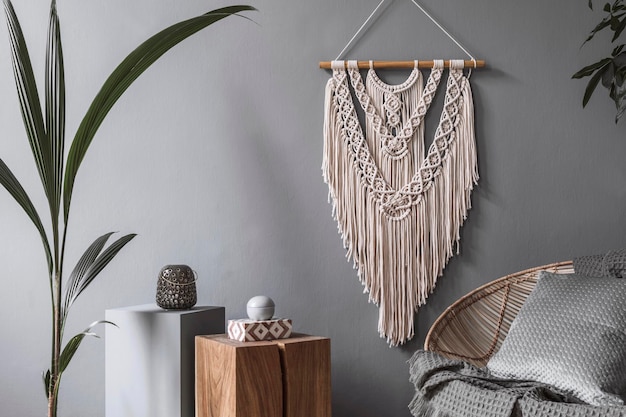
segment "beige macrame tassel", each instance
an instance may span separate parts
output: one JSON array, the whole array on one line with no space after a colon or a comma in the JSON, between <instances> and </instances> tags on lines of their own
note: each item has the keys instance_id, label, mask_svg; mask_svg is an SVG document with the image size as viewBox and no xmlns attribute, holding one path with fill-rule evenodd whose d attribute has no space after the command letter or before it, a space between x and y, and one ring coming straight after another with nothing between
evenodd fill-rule
<instances>
[{"instance_id":1,"label":"beige macrame tassel","mask_svg":"<svg viewBox=\"0 0 626 417\"><path fill-rule=\"evenodd\" d=\"M384 94L369 94L353 66L347 72L337 63L326 89L324 132L324 153L322 167L324 179L329 184L329 197L348 258L352 258L360 280L371 301L379 306L379 333L392 345L402 344L414 336L414 312L425 303L449 259L458 248L461 227L471 206L470 193L478 178L473 120L473 106L469 83L458 67L452 68L448 78L444 108L434 141L423 161L423 117L434 95L440 73L432 72L424 93L403 98L405 106L413 109L402 114L403 124L400 129L389 129L388 117L381 115L385 103L380 101ZM349 90L348 78L352 84L357 98L366 115L367 138L363 135ZM409 132L403 136L392 133ZM432 71L442 71L442 66Z\"/></svg>"}]
</instances>

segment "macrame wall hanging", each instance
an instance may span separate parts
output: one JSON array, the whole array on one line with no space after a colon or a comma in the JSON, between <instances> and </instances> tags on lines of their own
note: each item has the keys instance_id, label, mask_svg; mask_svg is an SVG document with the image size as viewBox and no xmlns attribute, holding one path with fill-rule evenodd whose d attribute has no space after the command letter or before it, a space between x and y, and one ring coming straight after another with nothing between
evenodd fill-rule
<instances>
[{"instance_id":1,"label":"macrame wall hanging","mask_svg":"<svg viewBox=\"0 0 626 417\"><path fill-rule=\"evenodd\" d=\"M448 261L458 249L461 227L471 206L470 194L478 179L474 126L473 100L468 75L464 74L464 68L484 67L484 61L477 61L415 1L410 0L470 56L471 60L397 61L339 61L341 57L383 4L382 0L335 60L331 62L321 62L319 67L332 69L332 76L326 85L322 175L329 188L329 197L348 258L352 259L369 300L379 306L378 332L393 346L404 343L414 335L414 313L426 301ZM447 67L447 76L443 109L432 142L426 150L424 134L424 119ZM404 83L396 85L385 84L377 75L376 68L408 68L413 69ZM432 68L425 84L419 68ZM363 110L365 127L361 125L356 106ZM365 83L359 69L368 69Z\"/></svg>"}]
</instances>

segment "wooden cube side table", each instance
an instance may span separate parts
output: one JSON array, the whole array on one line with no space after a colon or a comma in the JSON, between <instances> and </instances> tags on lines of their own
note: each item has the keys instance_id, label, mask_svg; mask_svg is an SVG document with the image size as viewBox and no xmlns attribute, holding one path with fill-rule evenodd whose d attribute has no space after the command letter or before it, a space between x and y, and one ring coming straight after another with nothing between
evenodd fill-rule
<instances>
[{"instance_id":1,"label":"wooden cube side table","mask_svg":"<svg viewBox=\"0 0 626 417\"><path fill-rule=\"evenodd\" d=\"M330 339L322 337L295 334L290 338L271 341L253 342L241 342L229 339L227 335L205 336L196 336L196 417L331 417Z\"/></svg>"}]
</instances>

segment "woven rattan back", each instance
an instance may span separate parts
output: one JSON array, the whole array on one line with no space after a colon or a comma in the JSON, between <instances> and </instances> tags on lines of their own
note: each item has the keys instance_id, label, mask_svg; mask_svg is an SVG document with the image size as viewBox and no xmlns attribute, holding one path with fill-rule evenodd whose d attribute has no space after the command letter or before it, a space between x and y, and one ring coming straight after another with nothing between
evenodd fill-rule
<instances>
[{"instance_id":1,"label":"woven rattan back","mask_svg":"<svg viewBox=\"0 0 626 417\"><path fill-rule=\"evenodd\" d=\"M558 273L573 273L573 266L571 261L567 261L541 266L505 276L482 286L458 300L444 311L431 327L425 341L424 349L437 352L449 358L461 359L478 366L484 366L492 355L499 349L510 328L511 323L529 294L535 286L538 273L543 270Z\"/></svg>"}]
</instances>

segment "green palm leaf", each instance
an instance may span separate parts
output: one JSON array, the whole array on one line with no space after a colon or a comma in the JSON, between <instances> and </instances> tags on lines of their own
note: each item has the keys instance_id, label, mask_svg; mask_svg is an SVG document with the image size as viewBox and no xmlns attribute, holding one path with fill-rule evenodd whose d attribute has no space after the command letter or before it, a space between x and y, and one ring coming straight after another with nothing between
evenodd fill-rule
<instances>
[{"instance_id":1,"label":"green palm leaf","mask_svg":"<svg viewBox=\"0 0 626 417\"><path fill-rule=\"evenodd\" d=\"M101 253L99 253L98 246L102 245L106 242L100 239L108 239L107 234L98 239L88 248L87 253L81 259L75 269L82 270L89 262L89 266L82 272L76 272L81 274L80 278L77 277L76 288L72 291L73 295L69 302L68 308L99 274L113 259L122 248L134 238L137 234L129 234L120 238L112 244ZM91 259L96 250L98 250L97 258ZM80 265L81 261L85 261L85 265Z\"/></svg>"},{"instance_id":2,"label":"green palm leaf","mask_svg":"<svg viewBox=\"0 0 626 417\"><path fill-rule=\"evenodd\" d=\"M55 241L55 248L58 248L58 233L57 233L61 200L64 159L65 113L65 87L63 57L60 29L55 0L52 0L50 10L48 37L46 52L46 69L45 98L45 117L47 134L51 150L50 161L51 168L50 189L49 202Z\"/></svg>"},{"instance_id":3,"label":"green palm leaf","mask_svg":"<svg viewBox=\"0 0 626 417\"><path fill-rule=\"evenodd\" d=\"M67 222L75 178L77 172L97 130L112 107L133 82L149 67L159 58L171 48L190 36L204 28L226 17L245 11L257 10L250 6L232 6L215 10L194 18L172 25L153 36L139 46L124 59L106 80L84 117L77 131L69 152L66 168L63 195L65 221Z\"/></svg>"},{"instance_id":4,"label":"green palm leaf","mask_svg":"<svg viewBox=\"0 0 626 417\"><path fill-rule=\"evenodd\" d=\"M42 240L48 265L49 276L52 276L53 266L53 261L48 239L45 230L38 214L32 202L19 182L8 167L6 165L2 159L0 159L0 183L11 195L27 214L39 232Z\"/></svg>"},{"instance_id":5,"label":"green palm leaf","mask_svg":"<svg viewBox=\"0 0 626 417\"><path fill-rule=\"evenodd\" d=\"M92 323L83 331L77 334L70 339L61 352L59 359L59 368L57 376L57 380L60 380L62 374L70 363L85 337L89 336L99 338L97 334L91 331L93 327L99 324L109 324L117 327L116 323L104 320L100 320ZM42 374L43 384L44 382L46 396L49 398L50 392L50 386L51 372L49 368Z\"/></svg>"},{"instance_id":6,"label":"green palm leaf","mask_svg":"<svg viewBox=\"0 0 626 417\"><path fill-rule=\"evenodd\" d=\"M10 0L4 0L4 6L9 30L13 67L21 111L29 142L43 186L49 201L53 200L54 190L51 178L51 148L46 134L39 97L26 42L13 6Z\"/></svg>"},{"instance_id":7,"label":"green palm leaf","mask_svg":"<svg viewBox=\"0 0 626 417\"><path fill-rule=\"evenodd\" d=\"M62 318L65 319L70 307L78 296L78 292L81 286L81 282L89 269L102 251L106 243L113 232L111 232L97 238L88 248L81 257L70 275L65 291Z\"/></svg>"},{"instance_id":8,"label":"green palm leaf","mask_svg":"<svg viewBox=\"0 0 626 417\"><path fill-rule=\"evenodd\" d=\"M64 348L60 356L59 369L59 378L61 374L66 369L77 350L85 337L88 336L99 338L97 334L91 331L92 328L99 324L110 324L117 327L114 323L104 320L100 320L94 322L87 328L82 332L72 337L68 342Z\"/></svg>"}]
</instances>

